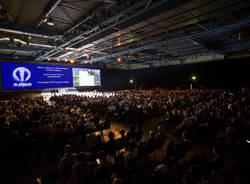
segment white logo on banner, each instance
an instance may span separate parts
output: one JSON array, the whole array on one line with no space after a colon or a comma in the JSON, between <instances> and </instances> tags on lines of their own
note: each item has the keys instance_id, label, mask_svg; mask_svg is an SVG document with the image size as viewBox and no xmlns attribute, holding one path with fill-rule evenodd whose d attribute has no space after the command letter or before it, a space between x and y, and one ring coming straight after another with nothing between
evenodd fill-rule
<instances>
[{"instance_id":1,"label":"white logo on banner","mask_svg":"<svg viewBox=\"0 0 250 184\"><path fill-rule=\"evenodd\" d=\"M31 76L31 74L30 70L24 67L19 67L17 68L13 71L13 75L12 73L14 79L18 82L21 82L19 83L14 83L14 85L12 86L21 87L32 86L32 84L30 83L24 83L29 80Z\"/></svg>"},{"instance_id":2,"label":"white logo on banner","mask_svg":"<svg viewBox=\"0 0 250 184\"><path fill-rule=\"evenodd\" d=\"M30 70L26 69L28 68L23 67L20 67L16 68L13 72L13 76L15 80L20 82L24 82L29 80L31 76L31 74ZM17 75L18 74L20 75Z\"/></svg>"}]
</instances>

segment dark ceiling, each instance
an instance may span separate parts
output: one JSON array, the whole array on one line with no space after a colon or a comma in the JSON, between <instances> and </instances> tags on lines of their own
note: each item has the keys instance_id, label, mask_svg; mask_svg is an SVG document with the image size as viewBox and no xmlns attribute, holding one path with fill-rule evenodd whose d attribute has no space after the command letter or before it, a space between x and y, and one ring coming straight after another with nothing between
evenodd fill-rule
<instances>
[{"instance_id":1,"label":"dark ceiling","mask_svg":"<svg viewBox=\"0 0 250 184\"><path fill-rule=\"evenodd\" d=\"M87 1L79 0L0 0L0 59L13 60L62 63L73 62L88 66L103 67L121 69L133 69L208 61L221 60L225 58L250 57L250 1L246 0L91 0ZM51 22L55 25L47 25Z\"/></svg>"}]
</instances>

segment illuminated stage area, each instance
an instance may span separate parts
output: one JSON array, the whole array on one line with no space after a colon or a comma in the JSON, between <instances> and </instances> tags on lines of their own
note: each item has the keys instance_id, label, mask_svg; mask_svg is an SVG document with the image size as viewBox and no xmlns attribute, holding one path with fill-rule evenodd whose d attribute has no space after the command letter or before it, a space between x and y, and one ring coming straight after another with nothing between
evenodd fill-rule
<instances>
[{"instance_id":1,"label":"illuminated stage area","mask_svg":"<svg viewBox=\"0 0 250 184\"><path fill-rule=\"evenodd\" d=\"M43 90L44 91L40 94L42 95L44 100L48 100L53 96L73 95L78 96L94 98L99 97L110 97L116 95L116 93L114 92L98 92L97 90L84 92L80 92L75 88L51 88L53 89L49 89Z\"/></svg>"}]
</instances>

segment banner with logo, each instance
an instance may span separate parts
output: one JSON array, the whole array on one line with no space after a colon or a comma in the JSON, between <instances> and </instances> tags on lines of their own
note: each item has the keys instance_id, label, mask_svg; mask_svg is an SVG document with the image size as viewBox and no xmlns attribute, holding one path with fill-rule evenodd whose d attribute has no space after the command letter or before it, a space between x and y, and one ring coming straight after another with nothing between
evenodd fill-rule
<instances>
[{"instance_id":1,"label":"banner with logo","mask_svg":"<svg viewBox=\"0 0 250 184\"><path fill-rule=\"evenodd\" d=\"M2 86L4 90L27 89L35 89L54 88L67 87L90 86L100 86L101 84L100 69L94 69L79 67L56 65L33 64L23 63L5 62L1 62Z\"/></svg>"}]
</instances>

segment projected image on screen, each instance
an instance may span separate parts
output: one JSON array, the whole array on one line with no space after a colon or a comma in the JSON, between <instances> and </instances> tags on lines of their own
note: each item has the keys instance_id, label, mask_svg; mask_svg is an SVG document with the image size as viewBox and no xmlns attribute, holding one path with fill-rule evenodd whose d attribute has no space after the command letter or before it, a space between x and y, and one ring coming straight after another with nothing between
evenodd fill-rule
<instances>
[{"instance_id":1,"label":"projected image on screen","mask_svg":"<svg viewBox=\"0 0 250 184\"><path fill-rule=\"evenodd\" d=\"M100 70L91 69L77 68L72 68L73 74L73 85L74 87L81 86L99 86L101 85L100 80Z\"/></svg>"}]
</instances>

